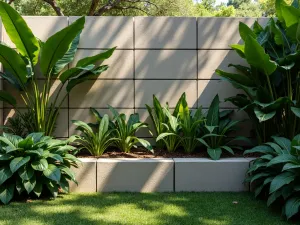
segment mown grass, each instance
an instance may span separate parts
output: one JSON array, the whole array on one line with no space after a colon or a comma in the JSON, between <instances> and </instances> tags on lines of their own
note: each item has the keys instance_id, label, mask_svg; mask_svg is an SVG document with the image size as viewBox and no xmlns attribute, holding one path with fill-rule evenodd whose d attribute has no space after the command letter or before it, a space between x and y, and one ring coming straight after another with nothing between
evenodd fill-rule
<instances>
[{"instance_id":1,"label":"mown grass","mask_svg":"<svg viewBox=\"0 0 300 225\"><path fill-rule=\"evenodd\" d=\"M254 199L252 195L248 193L170 193L156 194L122 193L111 193L109 194L76 194L62 195L55 200L36 200L24 202L14 202L6 206L0 205L0 224L32 225L39 224L56 225L60 224L105 225L141 225L145 224L158 225L191 225L195 224L200 225L282 225L292 224L283 220L279 214L268 209L265 202Z\"/></svg>"}]
</instances>

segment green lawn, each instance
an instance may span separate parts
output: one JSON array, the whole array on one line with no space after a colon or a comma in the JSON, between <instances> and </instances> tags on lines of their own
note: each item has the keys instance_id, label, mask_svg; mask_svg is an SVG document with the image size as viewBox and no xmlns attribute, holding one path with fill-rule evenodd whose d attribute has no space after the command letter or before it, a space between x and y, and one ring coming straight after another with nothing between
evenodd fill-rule
<instances>
[{"instance_id":1,"label":"green lawn","mask_svg":"<svg viewBox=\"0 0 300 225\"><path fill-rule=\"evenodd\" d=\"M136 225L146 224L161 225L167 224L174 225L191 225L195 224L216 225L283 225L290 224L281 219L279 214L273 212L267 208L265 202L256 200L248 193L181 193L159 194L146 194L115 193L111 194L73 194L61 196L55 200L40 200L27 203L21 202L14 202L7 206L0 205L0 224L9 224L24 225L45 224L49 225L64 224L86 224L93 225L97 224L104 225L119 225L123 224ZM239 203L234 204L235 201Z\"/></svg>"}]
</instances>

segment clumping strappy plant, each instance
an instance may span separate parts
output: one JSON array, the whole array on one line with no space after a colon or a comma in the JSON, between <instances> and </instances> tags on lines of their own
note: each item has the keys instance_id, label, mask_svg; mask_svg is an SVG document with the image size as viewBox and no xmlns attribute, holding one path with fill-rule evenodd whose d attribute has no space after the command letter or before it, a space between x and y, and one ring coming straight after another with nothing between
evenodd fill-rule
<instances>
[{"instance_id":1,"label":"clumping strappy plant","mask_svg":"<svg viewBox=\"0 0 300 225\"><path fill-rule=\"evenodd\" d=\"M75 120L71 121L78 127L75 129L81 131L81 135L79 136L76 135L75 138L74 143L79 144L80 148L77 150L80 151L83 149L85 149L89 151L91 155L96 156L101 156L105 151L109 147L113 145L116 140L118 140L117 138L113 138L113 134L117 130L109 126L110 121L108 115L106 115L106 114L102 117L96 113L97 117L96 116L98 123L95 128L95 126L91 126L91 124L88 124L82 121ZM92 111L96 111L95 109L91 109Z\"/></svg>"},{"instance_id":2,"label":"clumping strappy plant","mask_svg":"<svg viewBox=\"0 0 300 225\"><path fill-rule=\"evenodd\" d=\"M0 2L0 15L7 34L17 50L15 50L0 42L0 61L3 65L4 71L1 75L5 80L19 92L27 108L32 114L34 118L33 122L27 130L38 132L42 132L46 135L52 135L60 108L72 89L79 84L89 79L96 79L100 74L108 69L108 65L101 65L102 62L113 54L115 48L113 48L94 56L83 58L76 63L75 67L68 69L67 65L73 61L79 43L80 35L84 27L85 19L83 16L70 25L50 37L44 42L36 38L22 17L7 3ZM16 99L11 94L6 91L0 91L0 99L13 106L21 117L26 120L23 115L18 109ZM53 83L56 78L56 82L60 82L60 86L55 94L50 94L57 85ZM44 81L38 80L38 76L44 77ZM61 91L65 89L65 94Z\"/></svg>"},{"instance_id":3,"label":"clumping strappy plant","mask_svg":"<svg viewBox=\"0 0 300 225\"><path fill-rule=\"evenodd\" d=\"M283 137L272 137L273 142L269 142L246 151L244 154L256 153L262 155L254 160L248 171L249 177L245 180L251 183L256 197L260 195L268 196L267 206L269 206L277 201L283 206L282 213L289 219L293 216L300 213L300 133L291 140Z\"/></svg>"},{"instance_id":4,"label":"clumping strappy plant","mask_svg":"<svg viewBox=\"0 0 300 225\"><path fill-rule=\"evenodd\" d=\"M76 184L75 173L69 168L72 166L77 167L77 163L81 162L71 153L76 149L68 144L70 140L56 140L48 136L44 136L43 133L31 133L25 139L18 136L6 133L0 136L0 201L5 204L8 204L13 198L15 193L28 195L35 194L38 198L43 194L51 193L53 197L56 197L60 188L68 193L69 189L69 181L74 181Z\"/></svg>"},{"instance_id":5,"label":"clumping strappy plant","mask_svg":"<svg viewBox=\"0 0 300 225\"><path fill-rule=\"evenodd\" d=\"M230 119L230 114L232 114L234 110L225 110L220 112L219 105L220 101L218 95L216 95L211 104L205 118L205 123L200 127L202 137L198 139L207 149L208 155L214 160L220 159L223 150L224 150L234 155L233 147L234 148L242 150L241 146L231 145L236 141L240 140L250 142L246 137L238 136L233 138L229 138L229 134L238 129L238 124L241 122L236 120L234 121Z\"/></svg>"}]
</instances>

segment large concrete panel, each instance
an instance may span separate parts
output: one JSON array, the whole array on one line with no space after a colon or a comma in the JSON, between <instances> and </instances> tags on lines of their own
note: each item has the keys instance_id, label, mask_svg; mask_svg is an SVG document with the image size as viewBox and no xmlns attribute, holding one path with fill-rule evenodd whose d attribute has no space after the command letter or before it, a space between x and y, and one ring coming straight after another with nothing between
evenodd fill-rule
<instances>
[{"instance_id":1,"label":"large concrete panel","mask_svg":"<svg viewBox=\"0 0 300 225\"><path fill-rule=\"evenodd\" d=\"M234 105L229 102L225 102L224 99L229 97L234 96L237 94L243 93L241 90L237 89L231 85L232 84L227 81L223 80L198 80L198 106L202 105L204 107L209 107L214 97L218 94L221 102L220 105L223 108L236 108Z\"/></svg>"},{"instance_id":2,"label":"large concrete panel","mask_svg":"<svg viewBox=\"0 0 300 225\"><path fill-rule=\"evenodd\" d=\"M197 75L197 61L196 50L135 50L135 74L136 78L141 79L196 79Z\"/></svg>"},{"instance_id":3,"label":"large concrete panel","mask_svg":"<svg viewBox=\"0 0 300 225\"><path fill-rule=\"evenodd\" d=\"M216 161L208 159L200 158L174 158L175 166L175 192L234 192L249 191L249 186L244 183L246 172L249 167L250 159L239 158L235 158L221 159Z\"/></svg>"},{"instance_id":4,"label":"large concrete panel","mask_svg":"<svg viewBox=\"0 0 300 225\"><path fill-rule=\"evenodd\" d=\"M103 62L102 65L108 65L109 69L101 74L98 79L133 79L134 71L134 57L133 50L115 50L112 56L108 59ZM87 57L94 56L104 51L102 50L83 50L81 49L77 51L77 52L71 67L75 67L76 63L81 59Z\"/></svg>"},{"instance_id":5,"label":"large concrete panel","mask_svg":"<svg viewBox=\"0 0 300 225\"><path fill-rule=\"evenodd\" d=\"M87 48L91 49L96 48L109 48L117 46L119 48L133 49L133 17L116 17L112 16L94 17L86 16L86 21L84 29L81 35L81 40L78 48ZM71 16L69 19L70 23L74 22L78 17Z\"/></svg>"},{"instance_id":6,"label":"large concrete panel","mask_svg":"<svg viewBox=\"0 0 300 225\"><path fill-rule=\"evenodd\" d=\"M214 17L198 17L198 49L230 49L229 45L234 44L240 43L241 39L239 33L239 22L245 23L249 26L252 26L256 19L254 18L222 18Z\"/></svg>"},{"instance_id":7,"label":"large concrete panel","mask_svg":"<svg viewBox=\"0 0 300 225\"><path fill-rule=\"evenodd\" d=\"M235 51L231 50L198 50L198 78L201 79L220 79L221 77L216 74L215 71L217 69L223 70L227 72L236 73L241 73L233 67L228 67L229 64L234 64L247 66L248 65L246 61L238 55Z\"/></svg>"},{"instance_id":8,"label":"large concrete panel","mask_svg":"<svg viewBox=\"0 0 300 225\"><path fill-rule=\"evenodd\" d=\"M173 192L173 187L174 163L172 159L97 159L97 191L100 192L166 192Z\"/></svg>"},{"instance_id":9,"label":"large concrete panel","mask_svg":"<svg viewBox=\"0 0 300 225\"><path fill-rule=\"evenodd\" d=\"M125 108L134 108L134 81L130 80L89 80L78 85L71 91L69 99L69 107L74 108L87 108L91 107L98 108L106 108L108 103L114 107Z\"/></svg>"},{"instance_id":10,"label":"large concrete panel","mask_svg":"<svg viewBox=\"0 0 300 225\"><path fill-rule=\"evenodd\" d=\"M197 80L135 80L135 108L145 108L145 104L152 105L153 94L159 99L162 104L168 102L170 107L175 107L179 99L183 92L185 92L187 97L186 98L189 106L194 108L197 104Z\"/></svg>"},{"instance_id":11,"label":"large concrete panel","mask_svg":"<svg viewBox=\"0 0 300 225\"><path fill-rule=\"evenodd\" d=\"M72 169L75 173L77 182L78 182L78 187L74 182L70 182L70 192L85 193L91 193L96 192L96 182L97 184L96 178L97 180L96 171L96 166L97 159L89 158L83 158L79 159L83 162L79 166L79 168L75 168L73 166Z\"/></svg>"},{"instance_id":12,"label":"large concrete panel","mask_svg":"<svg viewBox=\"0 0 300 225\"><path fill-rule=\"evenodd\" d=\"M135 17L135 48L152 49L161 48L184 49L196 49L196 18L192 18L184 17L186 18L174 17Z\"/></svg>"},{"instance_id":13,"label":"large concrete panel","mask_svg":"<svg viewBox=\"0 0 300 225\"><path fill-rule=\"evenodd\" d=\"M48 38L62 29L68 26L68 17L54 16L25 16L23 17L29 27L32 31L34 35L38 38L43 41L46 41ZM3 32L3 41L8 45L11 47L15 47L13 43L10 40L6 32Z\"/></svg>"}]
</instances>

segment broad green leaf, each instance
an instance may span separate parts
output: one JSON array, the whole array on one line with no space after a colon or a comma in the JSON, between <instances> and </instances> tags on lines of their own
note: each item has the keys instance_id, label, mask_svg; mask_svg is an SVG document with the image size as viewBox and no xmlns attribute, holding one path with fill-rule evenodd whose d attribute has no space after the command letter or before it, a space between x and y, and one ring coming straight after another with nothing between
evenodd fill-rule
<instances>
[{"instance_id":1,"label":"broad green leaf","mask_svg":"<svg viewBox=\"0 0 300 225\"><path fill-rule=\"evenodd\" d=\"M91 127L86 123L82 121L76 120L72 120L72 123L77 126L79 127L83 127L82 128L90 133L94 133Z\"/></svg>"},{"instance_id":2,"label":"broad green leaf","mask_svg":"<svg viewBox=\"0 0 300 225\"><path fill-rule=\"evenodd\" d=\"M84 67L75 67L67 70L62 73L59 77L60 81L63 83L65 83L67 80L78 76L79 74L91 71L93 68L94 70L95 65L91 64Z\"/></svg>"},{"instance_id":3,"label":"broad green leaf","mask_svg":"<svg viewBox=\"0 0 300 225\"><path fill-rule=\"evenodd\" d=\"M288 172L283 172L275 177L272 181L270 185L270 194L276 191L285 185L288 184L294 180L296 175L294 173Z\"/></svg>"},{"instance_id":4,"label":"broad green leaf","mask_svg":"<svg viewBox=\"0 0 300 225\"><path fill-rule=\"evenodd\" d=\"M287 219L291 219L290 218L298 213L299 213L300 209L300 197L295 197L291 198L286 202L284 210L285 210L285 214L287 217Z\"/></svg>"},{"instance_id":5,"label":"broad green leaf","mask_svg":"<svg viewBox=\"0 0 300 225\"><path fill-rule=\"evenodd\" d=\"M206 119L206 125L209 126L218 126L219 124L219 97L220 96L216 95L213 100L209 108Z\"/></svg>"},{"instance_id":6,"label":"broad green leaf","mask_svg":"<svg viewBox=\"0 0 300 225\"><path fill-rule=\"evenodd\" d=\"M140 144L153 153L153 148L149 142L143 139L139 138L137 138L137 140Z\"/></svg>"},{"instance_id":7,"label":"broad green leaf","mask_svg":"<svg viewBox=\"0 0 300 225\"><path fill-rule=\"evenodd\" d=\"M10 171L11 169L12 173L16 172L19 168L25 164L30 160L30 156L25 156L27 157L18 157L14 159L11 161L9 167L10 165Z\"/></svg>"},{"instance_id":8,"label":"broad green leaf","mask_svg":"<svg viewBox=\"0 0 300 225\"><path fill-rule=\"evenodd\" d=\"M244 54L245 49L245 45L233 44L229 46L231 47L231 48L237 52L240 57L245 58L245 52Z\"/></svg>"},{"instance_id":9,"label":"broad green leaf","mask_svg":"<svg viewBox=\"0 0 300 225\"><path fill-rule=\"evenodd\" d=\"M59 184L63 191L67 193L69 192L69 182L63 177L62 177Z\"/></svg>"},{"instance_id":10,"label":"broad green leaf","mask_svg":"<svg viewBox=\"0 0 300 225\"><path fill-rule=\"evenodd\" d=\"M258 23L258 20L256 20L253 25L253 31L256 35L263 31L263 30L262 26Z\"/></svg>"},{"instance_id":11,"label":"broad green leaf","mask_svg":"<svg viewBox=\"0 0 300 225\"><path fill-rule=\"evenodd\" d=\"M14 184L4 184L0 186L0 199L3 204L8 204L12 199L14 195Z\"/></svg>"},{"instance_id":12,"label":"broad green leaf","mask_svg":"<svg viewBox=\"0 0 300 225\"><path fill-rule=\"evenodd\" d=\"M246 41L247 37L250 36L253 38L256 38L256 35L255 34L245 23L239 22L239 32L242 39L242 40Z\"/></svg>"},{"instance_id":13,"label":"broad green leaf","mask_svg":"<svg viewBox=\"0 0 300 225\"><path fill-rule=\"evenodd\" d=\"M58 168L54 165L53 164L49 164L47 169L43 171L43 174L48 178L54 181L59 182L61 177L61 173L59 168Z\"/></svg>"},{"instance_id":14,"label":"broad green leaf","mask_svg":"<svg viewBox=\"0 0 300 225\"><path fill-rule=\"evenodd\" d=\"M56 198L58 194L58 185L53 182L49 180L46 184L47 187L50 192L54 198Z\"/></svg>"},{"instance_id":15,"label":"broad green leaf","mask_svg":"<svg viewBox=\"0 0 300 225\"><path fill-rule=\"evenodd\" d=\"M0 186L8 179L13 175L13 174L8 166L3 166L5 167L0 167Z\"/></svg>"},{"instance_id":16,"label":"broad green leaf","mask_svg":"<svg viewBox=\"0 0 300 225\"><path fill-rule=\"evenodd\" d=\"M272 136L273 140L281 147L288 152L290 152L291 148L291 141L289 139L282 137L280 137Z\"/></svg>"},{"instance_id":17,"label":"broad green leaf","mask_svg":"<svg viewBox=\"0 0 300 225\"><path fill-rule=\"evenodd\" d=\"M18 145L19 148L28 149L30 149L33 145L34 144L33 139L32 137L27 137L27 138L19 142Z\"/></svg>"},{"instance_id":18,"label":"broad green leaf","mask_svg":"<svg viewBox=\"0 0 300 225\"><path fill-rule=\"evenodd\" d=\"M291 162L291 163L296 162L297 162L297 158L294 156L287 154L283 154L281 155L280 155L274 158L268 163L268 167L276 164Z\"/></svg>"},{"instance_id":19,"label":"broad green leaf","mask_svg":"<svg viewBox=\"0 0 300 225\"><path fill-rule=\"evenodd\" d=\"M284 22L284 19L282 13L282 8L288 4L284 1L280 0L275 0L275 2L276 16L278 17L279 21Z\"/></svg>"},{"instance_id":20,"label":"broad green leaf","mask_svg":"<svg viewBox=\"0 0 300 225\"><path fill-rule=\"evenodd\" d=\"M274 192L268 197L267 204L267 206L270 206L274 201L275 203L276 199L278 199L281 195L281 190Z\"/></svg>"},{"instance_id":21,"label":"broad green leaf","mask_svg":"<svg viewBox=\"0 0 300 225\"><path fill-rule=\"evenodd\" d=\"M300 168L300 164L288 163L286 163L283 168L282 171L284 171L292 169Z\"/></svg>"},{"instance_id":22,"label":"broad green leaf","mask_svg":"<svg viewBox=\"0 0 300 225\"><path fill-rule=\"evenodd\" d=\"M276 153L281 154L283 154L285 151L282 149L281 148L278 144L272 142L268 142L264 144L267 145L268 145L273 148L276 152Z\"/></svg>"},{"instance_id":23,"label":"broad green leaf","mask_svg":"<svg viewBox=\"0 0 300 225\"><path fill-rule=\"evenodd\" d=\"M300 108L292 107L291 106L291 110L299 119L300 117Z\"/></svg>"},{"instance_id":24,"label":"broad green leaf","mask_svg":"<svg viewBox=\"0 0 300 225\"><path fill-rule=\"evenodd\" d=\"M58 154L49 153L48 156L48 158L51 158L57 161L63 162L63 158Z\"/></svg>"},{"instance_id":25,"label":"broad green leaf","mask_svg":"<svg viewBox=\"0 0 300 225\"><path fill-rule=\"evenodd\" d=\"M62 58L57 61L53 69L52 73L55 74L55 75L60 73L65 67L67 65L73 61L76 51L77 53L77 48L79 43L80 37L80 32L74 39L71 44L68 50Z\"/></svg>"},{"instance_id":26,"label":"broad green leaf","mask_svg":"<svg viewBox=\"0 0 300 225\"><path fill-rule=\"evenodd\" d=\"M38 196L36 197L40 197L40 194L41 196L43 186L41 182L37 182L33 190L33 192Z\"/></svg>"},{"instance_id":27,"label":"broad green leaf","mask_svg":"<svg viewBox=\"0 0 300 225\"><path fill-rule=\"evenodd\" d=\"M207 151L209 155L213 160L217 160L221 158L220 157L222 153L222 152L221 148L216 148L214 149L208 148Z\"/></svg>"},{"instance_id":28,"label":"broad green leaf","mask_svg":"<svg viewBox=\"0 0 300 225\"><path fill-rule=\"evenodd\" d=\"M42 132L34 132L36 133L31 133L25 138L31 137L33 139L34 143L35 143L39 142L44 135L44 133Z\"/></svg>"},{"instance_id":29,"label":"broad green leaf","mask_svg":"<svg viewBox=\"0 0 300 225\"><path fill-rule=\"evenodd\" d=\"M156 143L157 142L164 139L165 137L170 136L177 136L177 134L171 133L164 133L160 134L156 139Z\"/></svg>"},{"instance_id":30,"label":"broad green leaf","mask_svg":"<svg viewBox=\"0 0 300 225\"><path fill-rule=\"evenodd\" d=\"M75 38L82 30L84 26L85 20L84 16L80 18L73 23L67 27L58 32L49 38L43 45L41 51L40 64L41 70L44 76L49 76L52 69L58 61L59 60L63 58L66 53L69 49L72 42Z\"/></svg>"},{"instance_id":31,"label":"broad green leaf","mask_svg":"<svg viewBox=\"0 0 300 225\"><path fill-rule=\"evenodd\" d=\"M282 4L281 9L281 13L287 27L289 27L293 25L294 24L298 23L300 15L300 10L295 8L296 7L285 5L284 7Z\"/></svg>"},{"instance_id":32,"label":"broad green leaf","mask_svg":"<svg viewBox=\"0 0 300 225\"><path fill-rule=\"evenodd\" d=\"M252 183L257 180L261 178L268 177L269 175L269 173L257 173L259 174L255 174L255 175L251 177L250 183Z\"/></svg>"},{"instance_id":33,"label":"broad green leaf","mask_svg":"<svg viewBox=\"0 0 300 225\"><path fill-rule=\"evenodd\" d=\"M38 41L35 37L30 29L24 20L21 15L19 15L17 11L13 9L10 5L0 1L0 15L7 34L15 45L20 54L30 59L33 65L36 65L38 61L39 51L40 49Z\"/></svg>"},{"instance_id":34,"label":"broad green leaf","mask_svg":"<svg viewBox=\"0 0 300 225\"><path fill-rule=\"evenodd\" d=\"M273 18L269 19L271 20L271 31L273 32L275 43L278 45L284 45L285 41L284 40L283 35L281 31L277 25L276 26L275 22Z\"/></svg>"},{"instance_id":35,"label":"broad green leaf","mask_svg":"<svg viewBox=\"0 0 300 225\"><path fill-rule=\"evenodd\" d=\"M297 135L293 138L293 139L291 143L291 154L298 155L299 155L300 151L298 150L300 147L300 134L299 134ZM0 159L1 161L1 157Z\"/></svg>"},{"instance_id":36,"label":"broad green leaf","mask_svg":"<svg viewBox=\"0 0 300 225\"><path fill-rule=\"evenodd\" d=\"M234 155L234 151L232 150L233 149L227 146L222 146L220 147L227 151L233 155Z\"/></svg>"},{"instance_id":37,"label":"broad green leaf","mask_svg":"<svg viewBox=\"0 0 300 225\"><path fill-rule=\"evenodd\" d=\"M180 97L177 103L176 104L175 108L172 114L174 117L177 117L178 115L180 105L184 102L186 102L186 93L184 92ZM156 101L158 101L157 98ZM164 120L159 120L162 121Z\"/></svg>"},{"instance_id":38,"label":"broad green leaf","mask_svg":"<svg viewBox=\"0 0 300 225\"><path fill-rule=\"evenodd\" d=\"M85 67L91 64L95 64L100 61L102 61L106 59L110 58L114 51L115 51L116 47L115 47L94 56L88 57L82 59L77 62L76 67Z\"/></svg>"},{"instance_id":39,"label":"broad green leaf","mask_svg":"<svg viewBox=\"0 0 300 225\"><path fill-rule=\"evenodd\" d=\"M241 74L228 73L218 69L217 68L216 73L220 76L226 78L230 80L232 80L242 85L250 87L254 87L255 85L255 84L254 80L249 78L248 76Z\"/></svg>"},{"instance_id":40,"label":"broad green leaf","mask_svg":"<svg viewBox=\"0 0 300 225\"><path fill-rule=\"evenodd\" d=\"M43 159L41 159L37 161L32 162L31 165L34 170L43 171L44 171L48 168L48 164L47 160L42 158Z\"/></svg>"},{"instance_id":41,"label":"broad green leaf","mask_svg":"<svg viewBox=\"0 0 300 225\"><path fill-rule=\"evenodd\" d=\"M0 161L5 161L9 160L13 158L13 156L8 154L1 154L0 152Z\"/></svg>"},{"instance_id":42,"label":"broad green leaf","mask_svg":"<svg viewBox=\"0 0 300 225\"><path fill-rule=\"evenodd\" d=\"M253 66L265 73L265 75L269 75L273 73L276 69L276 67L277 67L275 62L271 61L269 55L265 53L264 49L253 37L249 36L248 36L245 42L245 54L247 62L252 66Z\"/></svg>"},{"instance_id":43,"label":"broad green leaf","mask_svg":"<svg viewBox=\"0 0 300 225\"><path fill-rule=\"evenodd\" d=\"M23 181L23 183L24 187L28 194L32 192L36 184L37 183L36 178L35 176L31 176L33 177L29 180L27 180Z\"/></svg>"},{"instance_id":44,"label":"broad green leaf","mask_svg":"<svg viewBox=\"0 0 300 225\"><path fill-rule=\"evenodd\" d=\"M23 84L25 84L27 81L27 75L28 73L25 62L24 61L18 53L14 50L6 46L7 45L0 44L0 62L4 65L2 66L6 69Z\"/></svg>"},{"instance_id":45,"label":"broad green leaf","mask_svg":"<svg viewBox=\"0 0 300 225\"><path fill-rule=\"evenodd\" d=\"M268 120L273 118L276 114L276 111L271 112L267 113L265 113L258 108L256 107L254 110L256 116L260 123Z\"/></svg>"},{"instance_id":46,"label":"broad green leaf","mask_svg":"<svg viewBox=\"0 0 300 225\"><path fill-rule=\"evenodd\" d=\"M6 102L7 103L15 107L16 105L16 99L9 93L5 91L1 90L0 91L0 101Z\"/></svg>"},{"instance_id":47,"label":"broad green leaf","mask_svg":"<svg viewBox=\"0 0 300 225\"><path fill-rule=\"evenodd\" d=\"M249 150L247 150L244 152L244 156L246 154L253 153L257 153L270 154L274 154L274 150L269 146L263 145L259 146L257 146Z\"/></svg>"},{"instance_id":48,"label":"broad green leaf","mask_svg":"<svg viewBox=\"0 0 300 225\"><path fill-rule=\"evenodd\" d=\"M68 167L65 167L61 168L61 171L70 177L71 180L76 181L76 177L74 172L69 168Z\"/></svg>"},{"instance_id":49,"label":"broad green leaf","mask_svg":"<svg viewBox=\"0 0 300 225\"><path fill-rule=\"evenodd\" d=\"M24 165L26 166L22 166L18 171L18 173L21 179L24 180L29 180L33 177L34 173L34 170L28 165Z\"/></svg>"}]
</instances>

